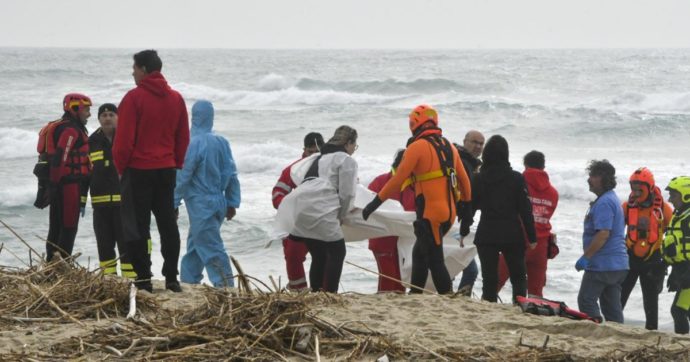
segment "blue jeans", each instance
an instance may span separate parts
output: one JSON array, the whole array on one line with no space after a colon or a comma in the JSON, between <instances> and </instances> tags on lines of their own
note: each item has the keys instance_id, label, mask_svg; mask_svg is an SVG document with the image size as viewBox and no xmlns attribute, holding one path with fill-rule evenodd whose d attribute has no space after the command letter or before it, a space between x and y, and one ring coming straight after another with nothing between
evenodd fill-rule
<instances>
[{"instance_id":1,"label":"blue jeans","mask_svg":"<svg viewBox=\"0 0 690 362\"><path fill-rule=\"evenodd\" d=\"M473 258L469 265L463 270L462 275L458 289L460 289L467 285L472 286L475 282L477 278L479 272L477 264L475 259Z\"/></svg>"},{"instance_id":2,"label":"blue jeans","mask_svg":"<svg viewBox=\"0 0 690 362\"><path fill-rule=\"evenodd\" d=\"M578 306L581 311L593 318L602 320L601 313L606 321L621 323L624 322L623 310L621 300L621 296L622 284L628 274L628 270L598 272L585 270L578 296Z\"/></svg>"}]
</instances>

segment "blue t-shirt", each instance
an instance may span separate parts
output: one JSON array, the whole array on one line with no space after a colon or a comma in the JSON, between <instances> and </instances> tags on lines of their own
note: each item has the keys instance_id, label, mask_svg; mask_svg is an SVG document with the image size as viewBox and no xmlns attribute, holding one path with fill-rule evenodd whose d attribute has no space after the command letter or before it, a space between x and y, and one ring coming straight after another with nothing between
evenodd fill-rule
<instances>
[{"instance_id":1,"label":"blue t-shirt","mask_svg":"<svg viewBox=\"0 0 690 362\"><path fill-rule=\"evenodd\" d=\"M629 265L628 256L625 243L625 224L623 212L621 204L615 192L611 190L603 194L594 201L590 207L585 217L584 223L583 242L583 250L586 250L590 245L596 232L600 230L610 230L610 235L604 245L591 257L589 266L585 269L591 271L612 271L629 270Z\"/></svg>"}]
</instances>

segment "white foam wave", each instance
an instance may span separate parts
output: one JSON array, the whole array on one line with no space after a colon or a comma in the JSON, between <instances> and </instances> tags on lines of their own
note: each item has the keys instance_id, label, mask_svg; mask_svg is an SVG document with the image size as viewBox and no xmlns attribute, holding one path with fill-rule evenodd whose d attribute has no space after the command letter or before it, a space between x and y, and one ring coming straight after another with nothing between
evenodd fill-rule
<instances>
[{"instance_id":1,"label":"white foam wave","mask_svg":"<svg viewBox=\"0 0 690 362\"><path fill-rule=\"evenodd\" d=\"M290 80L284 76L274 73L270 73L262 78L258 83L258 89L265 91L275 91L289 88L294 86L295 82Z\"/></svg>"},{"instance_id":2,"label":"white foam wave","mask_svg":"<svg viewBox=\"0 0 690 362\"><path fill-rule=\"evenodd\" d=\"M610 101L610 105L618 109L637 111L643 111L663 113L686 113L690 112L690 92L676 93L660 93L644 94L633 92L629 92L613 97Z\"/></svg>"},{"instance_id":3,"label":"white foam wave","mask_svg":"<svg viewBox=\"0 0 690 362\"><path fill-rule=\"evenodd\" d=\"M11 127L0 127L0 159L9 159L26 157L37 156L36 149L36 143L38 138L37 131L32 131Z\"/></svg>"},{"instance_id":4,"label":"white foam wave","mask_svg":"<svg viewBox=\"0 0 690 362\"><path fill-rule=\"evenodd\" d=\"M397 97L360 93L341 92L330 90L323 90L307 91L292 87L278 90L262 91L236 90L232 91L200 85L185 83L179 83L174 86L187 98L194 99L209 99L219 106L250 107L291 106L304 106L335 105L352 104L384 104L399 98Z\"/></svg>"},{"instance_id":5,"label":"white foam wave","mask_svg":"<svg viewBox=\"0 0 690 362\"><path fill-rule=\"evenodd\" d=\"M31 183L27 182L27 183L16 185L7 185L0 189L0 206L5 207L12 207L32 205L36 195L36 189L37 187L35 182Z\"/></svg>"}]
</instances>

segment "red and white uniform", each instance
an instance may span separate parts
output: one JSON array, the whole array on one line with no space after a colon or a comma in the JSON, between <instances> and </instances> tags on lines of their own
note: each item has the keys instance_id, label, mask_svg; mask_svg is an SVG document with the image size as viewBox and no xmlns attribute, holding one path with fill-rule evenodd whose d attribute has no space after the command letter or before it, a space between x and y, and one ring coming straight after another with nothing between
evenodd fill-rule
<instances>
[{"instance_id":1,"label":"red and white uniform","mask_svg":"<svg viewBox=\"0 0 690 362\"><path fill-rule=\"evenodd\" d=\"M537 237L537 247L533 250L527 249L525 258L527 271L528 294L539 296L543 296L542 292L546 282L547 256L548 242L551 232L551 228L550 219L554 213L558 203L559 196L557 191L550 183L548 174L545 171L533 168L527 168L523 173L528 189L529 198L531 202ZM509 273L503 259L499 261L499 290L509 277Z\"/></svg>"},{"instance_id":2,"label":"red and white uniform","mask_svg":"<svg viewBox=\"0 0 690 362\"><path fill-rule=\"evenodd\" d=\"M377 263L379 274L388 276L397 280L401 279L397 245L398 237L396 236L382 237L369 239L369 248L373 253ZM390 198L400 202L406 211L415 211L415 193L413 187L407 187L404 191L395 194ZM405 292L405 287L396 281L379 276L378 288L378 292ZM390 172L378 176L367 186L370 190L378 193L392 177L392 173Z\"/></svg>"},{"instance_id":3,"label":"red and white uniform","mask_svg":"<svg viewBox=\"0 0 690 362\"><path fill-rule=\"evenodd\" d=\"M288 277L288 289L300 290L308 287L303 264L306 259L308 251L305 243L293 240L288 237L283 238L283 247ZM284 197L297 187L291 177L291 167L300 160L297 160L283 170L279 178L272 191L272 200L274 208L278 208Z\"/></svg>"}]
</instances>

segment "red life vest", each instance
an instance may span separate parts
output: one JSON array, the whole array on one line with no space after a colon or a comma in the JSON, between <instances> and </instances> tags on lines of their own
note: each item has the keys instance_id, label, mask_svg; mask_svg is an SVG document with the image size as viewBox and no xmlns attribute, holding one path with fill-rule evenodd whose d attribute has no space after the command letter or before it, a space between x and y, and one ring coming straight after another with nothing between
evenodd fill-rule
<instances>
[{"instance_id":1,"label":"red life vest","mask_svg":"<svg viewBox=\"0 0 690 362\"><path fill-rule=\"evenodd\" d=\"M632 251L635 256L645 259L649 258L654 252L660 248L660 237L663 233L663 223L664 219L663 206L663 199L659 187L654 187L649 196L650 205L648 206L629 201L627 204L627 212L626 216L627 232L626 245L628 249Z\"/></svg>"},{"instance_id":2,"label":"red life vest","mask_svg":"<svg viewBox=\"0 0 690 362\"><path fill-rule=\"evenodd\" d=\"M64 155L60 155L61 159L53 164L53 166L62 165L61 176L73 180L89 175L91 167L90 161L88 155L89 151L88 142L88 135L80 129L78 129L78 138L71 143L68 154ZM39 154L39 164L50 162L52 158L56 156L59 133L67 127L73 127L68 120L63 119L59 119L48 123L39 131L39 137L37 145L37 151Z\"/></svg>"}]
</instances>

